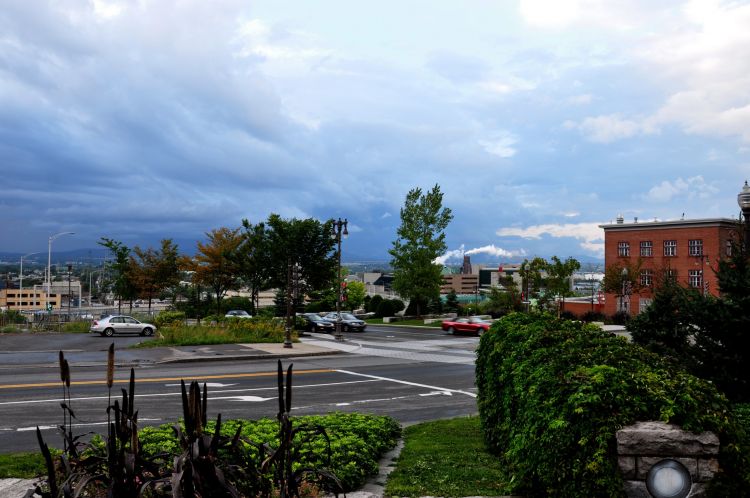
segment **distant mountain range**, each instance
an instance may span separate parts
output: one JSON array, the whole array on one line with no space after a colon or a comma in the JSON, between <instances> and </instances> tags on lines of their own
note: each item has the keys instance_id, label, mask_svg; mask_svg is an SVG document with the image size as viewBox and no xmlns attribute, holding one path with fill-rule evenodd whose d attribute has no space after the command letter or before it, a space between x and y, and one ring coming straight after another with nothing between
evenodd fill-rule
<instances>
[{"instance_id":1,"label":"distant mountain range","mask_svg":"<svg viewBox=\"0 0 750 498\"><path fill-rule=\"evenodd\" d=\"M66 264L71 263L82 266L87 266L91 265L98 266L102 265L105 260L113 258L109 250L99 247L94 248L52 252L52 264ZM390 259L387 255L381 258L376 258L342 252L342 264L349 266L358 266L370 269L379 269L388 268ZM503 264L522 263L525 258L515 258L503 260L481 255L476 255L471 257L471 262L475 264L483 264L487 266L491 266ZM573 257L580 262L582 266L590 266L603 265L603 259L585 255L574 255ZM15 263L20 262L20 257L25 253L15 252L0 252L0 263ZM23 259L25 264L47 264L47 252L41 252ZM450 259L448 265L460 265L461 261L457 259Z\"/></svg>"}]
</instances>

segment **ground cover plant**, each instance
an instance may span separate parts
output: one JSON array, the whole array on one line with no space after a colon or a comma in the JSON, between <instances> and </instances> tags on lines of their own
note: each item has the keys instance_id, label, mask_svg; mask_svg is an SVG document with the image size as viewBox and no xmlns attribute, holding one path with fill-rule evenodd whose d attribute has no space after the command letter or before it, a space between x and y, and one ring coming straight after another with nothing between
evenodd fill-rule
<instances>
[{"instance_id":1,"label":"ground cover plant","mask_svg":"<svg viewBox=\"0 0 750 498\"><path fill-rule=\"evenodd\" d=\"M386 496L438 496L451 497L474 496L497 496L506 494L505 476L502 462L485 448L479 417L463 417L454 419L423 423L407 427L404 431L404 447L397 461L395 470L389 475L385 491Z\"/></svg>"},{"instance_id":2,"label":"ground cover plant","mask_svg":"<svg viewBox=\"0 0 750 498\"><path fill-rule=\"evenodd\" d=\"M223 422L220 414L213 420L208 420L208 395L206 385L181 383L183 414L181 422L169 428L140 429L135 404L135 374L132 368L128 388L121 390L122 397L107 405L108 429L105 436L95 436L89 444L72 432L76 417L71 405L71 372L67 361L60 352L60 374L63 390L63 423L59 428L63 438L63 452L57 456L49 447L38 427L37 434L46 477L34 490L34 495L44 498L109 496L115 498L171 496L188 498L211 497L288 497L315 496L323 492L336 494L360 485L366 476L376 470L379 454L394 444L401 428L390 418L338 414L327 417L291 418L292 394L292 365L285 372L278 361L278 413L275 421L265 420L248 430L244 421ZM108 351L107 385L111 396L114 376L114 343ZM347 480L343 482L332 468L334 454L338 455L339 472ZM333 437L329 434L324 422L328 422Z\"/></svg>"},{"instance_id":3,"label":"ground cover plant","mask_svg":"<svg viewBox=\"0 0 750 498\"><path fill-rule=\"evenodd\" d=\"M511 314L498 321L480 341L476 371L479 412L487 446L499 456L514 494L568 496L623 496L623 484L617 468L614 439L616 430L640 420L658 420L677 424L692 432L712 431L718 434L721 442L720 460L723 472L714 482L713 493L717 496L745 496L750 488L750 455L743 428L727 399L710 383L693 376L639 346L615 337L593 326L542 315Z\"/></svg>"},{"instance_id":4,"label":"ground cover plant","mask_svg":"<svg viewBox=\"0 0 750 498\"><path fill-rule=\"evenodd\" d=\"M183 346L192 345L226 344L237 343L284 343L284 325L277 320L255 317L250 319L237 319L225 321L211 325L198 325L188 326L178 322L173 322L157 330L154 340L139 343L137 347Z\"/></svg>"}]
</instances>

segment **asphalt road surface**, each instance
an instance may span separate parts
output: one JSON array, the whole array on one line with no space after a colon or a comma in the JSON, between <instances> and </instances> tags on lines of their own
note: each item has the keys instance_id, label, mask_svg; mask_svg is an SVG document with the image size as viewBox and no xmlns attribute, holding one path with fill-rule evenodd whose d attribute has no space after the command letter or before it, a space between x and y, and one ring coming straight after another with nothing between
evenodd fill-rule
<instances>
[{"instance_id":1,"label":"asphalt road surface","mask_svg":"<svg viewBox=\"0 0 750 498\"><path fill-rule=\"evenodd\" d=\"M439 330L371 326L365 333L346 333L345 353L332 355L281 360L284 366L294 363L293 413L298 414L321 414L339 411L390 415L402 423L412 423L476 413L473 354L478 338L449 336ZM58 370L38 361L56 361L56 349L85 350L100 358L111 341L84 335L51 335L29 349L15 336L0 336L0 350L4 361L0 367L0 452L38 450L34 431L39 425L51 447L63 445L56 427L62 422L62 389ZM221 412L223 419L275 417L277 409L276 360L260 360L142 365L136 369L136 405L142 425L173 423L181 416L180 380L205 382L208 387L208 411L211 419ZM76 415L73 433L104 432L108 397L104 365L73 367L70 404ZM119 398L129 376L129 369L118 369L111 399ZM322 345L331 345L331 336L313 334L307 339ZM144 339L116 337L118 347Z\"/></svg>"}]
</instances>

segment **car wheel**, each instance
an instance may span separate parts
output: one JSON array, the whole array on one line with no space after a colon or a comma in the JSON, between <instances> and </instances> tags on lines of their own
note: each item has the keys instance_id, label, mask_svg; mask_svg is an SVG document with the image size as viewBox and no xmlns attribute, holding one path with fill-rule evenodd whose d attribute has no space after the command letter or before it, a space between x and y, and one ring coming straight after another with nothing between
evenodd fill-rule
<instances>
[{"instance_id":1,"label":"car wheel","mask_svg":"<svg viewBox=\"0 0 750 498\"><path fill-rule=\"evenodd\" d=\"M152 336L153 334L153 329L146 327L141 333L142 336Z\"/></svg>"},{"instance_id":2,"label":"car wheel","mask_svg":"<svg viewBox=\"0 0 750 498\"><path fill-rule=\"evenodd\" d=\"M449 329L447 331L448 334L453 335L455 334L455 330L454 327L449 327Z\"/></svg>"},{"instance_id":3,"label":"car wheel","mask_svg":"<svg viewBox=\"0 0 750 498\"><path fill-rule=\"evenodd\" d=\"M114 334L114 329L110 328L106 328L108 329L105 329L103 335L107 337L112 337Z\"/></svg>"},{"instance_id":4,"label":"car wheel","mask_svg":"<svg viewBox=\"0 0 750 498\"><path fill-rule=\"evenodd\" d=\"M483 335L486 331L484 328L479 328L477 331L477 336L479 337Z\"/></svg>"}]
</instances>

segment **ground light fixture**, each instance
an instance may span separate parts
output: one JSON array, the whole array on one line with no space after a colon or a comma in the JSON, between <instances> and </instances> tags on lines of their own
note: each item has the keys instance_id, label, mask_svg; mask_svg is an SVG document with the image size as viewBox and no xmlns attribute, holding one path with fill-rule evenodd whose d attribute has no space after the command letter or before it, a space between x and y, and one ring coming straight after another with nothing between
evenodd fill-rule
<instances>
[{"instance_id":1,"label":"ground light fixture","mask_svg":"<svg viewBox=\"0 0 750 498\"><path fill-rule=\"evenodd\" d=\"M670 459L664 459L652 466L646 478L646 487L651 496L655 498L684 498L688 496L692 487L692 482L690 474L686 467L676 460Z\"/></svg>"}]
</instances>

